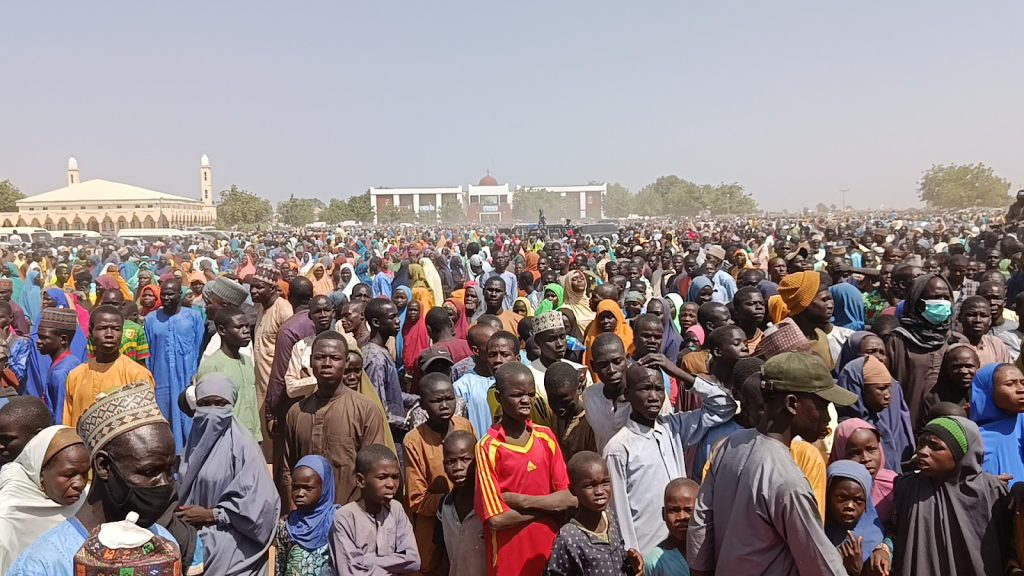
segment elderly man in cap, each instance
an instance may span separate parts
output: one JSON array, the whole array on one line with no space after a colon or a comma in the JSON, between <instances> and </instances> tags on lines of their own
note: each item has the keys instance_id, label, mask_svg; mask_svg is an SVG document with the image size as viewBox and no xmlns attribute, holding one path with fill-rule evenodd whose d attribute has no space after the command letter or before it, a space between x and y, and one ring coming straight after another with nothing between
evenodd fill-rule
<instances>
[{"instance_id":1,"label":"elderly man in cap","mask_svg":"<svg viewBox=\"0 0 1024 576\"><path fill-rule=\"evenodd\" d=\"M12 326L17 334L21 336L28 336L30 332L27 316L21 306L12 300L13 290L13 280L5 277L0 277L0 301L4 301L10 304L12 311Z\"/></svg>"},{"instance_id":2,"label":"elderly man in cap","mask_svg":"<svg viewBox=\"0 0 1024 576\"><path fill-rule=\"evenodd\" d=\"M11 576L72 576L74 572L74 556L86 541L89 533L102 524L124 520L129 512L138 513L137 525L148 528L154 533L177 543L183 558L183 573L192 574L201 571L205 551L201 539L187 537L188 529L173 532L156 523L175 499L175 439L149 384L127 386L101 398L82 416L77 429L89 452L93 480L88 498L77 514L46 533L19 556L7 573Z\"/></svg>"},{"instance_id":3,"label":"elderly man in cap","mask_svg":"<svg viewBox=\"0 0 1024 576\"><path fill-rule=\"evenodd\" d=\"M257 401L262 415L264 411L264 405L271 374L278 333L286 321L294 315L292 304L282 297L278 287L279 271L271 265L260 265L250 280L250 293L253 302L257 307L256 329L253 338L253 356L256 373ZM264 449L269 458L269 446Z\"/></svg>"},{"instance_id":4,"label":"elderly man in cap","mask_svg":"<svg viewBox=\"0 0 1024 576\"><path fill-rule=\"evenodd\" d=\"M712 301L727 304L731 303L734 296L737 290L737 286L735 280L732 275L724 271L721 267L725 259L726 253L723 247L718 245L713 245L706 251L705 262L708 273L711 274L711 278L714 289L712 296Z\"/></svg>"},{"instance_id":5,"label":"elderly man in cap","mask_svg":"<svg viewBox=\"0 0 1024 576\"><path fill-rule=\"evenodd\" d=\"M737 432L719 444L712 458L698 496L688 532L686 556L693 574L748 574L781 575L808 573L840 576L846 574L842 558L825 533L817 502L811 487L790 453L790 446L796 436L812 441L825 435L828 418L828 404L833 403L846 407L859 401L856 395L836 385L827 366L817 356L796 352L787 352L771 358L762 368L760 389L764 400L765 414L756 428Z\"/></svg>"}]
</instances>

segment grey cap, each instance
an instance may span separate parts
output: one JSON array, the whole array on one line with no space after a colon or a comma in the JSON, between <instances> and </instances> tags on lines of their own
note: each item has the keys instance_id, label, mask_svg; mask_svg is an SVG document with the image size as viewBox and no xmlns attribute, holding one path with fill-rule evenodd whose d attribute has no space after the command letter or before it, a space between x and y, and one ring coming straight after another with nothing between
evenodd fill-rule
<instances>
[{"instance_id":1,"label":"grey cap","mask_svg":"<svg viewBox=\"0 0 1024 576\"><path fill-rule=\"evenodd\" d=\"M206 284L204 289L204 293L212 294L218 297L226 303L233 306L239 306L244 303L249 295L249 292L239 283L227 277L220 277Z\"/></svg>"}]
</instances>

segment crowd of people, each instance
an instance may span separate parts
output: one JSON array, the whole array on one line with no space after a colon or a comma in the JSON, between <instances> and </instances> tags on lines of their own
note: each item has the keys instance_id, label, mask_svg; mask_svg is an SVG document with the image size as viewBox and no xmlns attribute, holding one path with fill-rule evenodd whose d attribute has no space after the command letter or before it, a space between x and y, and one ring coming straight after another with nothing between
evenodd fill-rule
<instances>
[{"instance_id":1,"label":"crowd of people","mask_svg":"<svg viewBox=\"0 0 1024 576\"><path fill-rule=\"evenodd\" d=\"M616 235L552 237L544 226L516 231L483 227L388 227L236 234L230 239L66 246L14 246L4 252L0 294L0 573L19 576L113 573L247 575L757 575L945 576L1024 574L1024 363L1019 312L1024 312L1024 238L1018 232L1020 205L1005 215L985 212L958 215L876 214L622 222ZM146 529L150 540L137 556L123 552L127 523ZM173 549L175 562L143 572L133 570Z\"/></svg>"}]
</instances>

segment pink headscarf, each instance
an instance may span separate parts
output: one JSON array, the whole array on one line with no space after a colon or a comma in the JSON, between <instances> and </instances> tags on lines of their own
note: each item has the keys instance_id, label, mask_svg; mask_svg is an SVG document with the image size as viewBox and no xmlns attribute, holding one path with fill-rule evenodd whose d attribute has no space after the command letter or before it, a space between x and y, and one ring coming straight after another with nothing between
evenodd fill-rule
<instances>
[{"instance_id":1,"label":"pink headscarf","mask_svg":"<svg viewBox=\"0 0 1024 576\"><path fill-rule=\"evenodd\" d=\"M877 428L867 421L856 418L842 420L835 433L832 450L829 461L831 463L837 460L846 459L847 444L850 436L859 430L867 429L873 432L879 439L879 448L880 460L879 469L874 477L872 493L872 499L879 517L884 523L888 521L892 511L894 496L894 486L898 475L893 471L885 468L886 461L884 451L881 446L881 439Z\"/></svg>"}]
</instances>

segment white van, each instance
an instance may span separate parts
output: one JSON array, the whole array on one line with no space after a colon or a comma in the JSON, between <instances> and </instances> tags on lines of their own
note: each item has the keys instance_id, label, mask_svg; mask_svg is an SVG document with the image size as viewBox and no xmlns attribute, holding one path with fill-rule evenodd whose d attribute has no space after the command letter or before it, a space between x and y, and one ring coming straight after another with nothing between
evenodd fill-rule
<instances>
[{"instance_id":1,"label":"white van","mask_svg":"<svg viewBox=\"0 0 1024 576\"><path fill-rule=\"evenodd\" d=\"M181 238L186 238L196 233L188 232L176 229L164 228L138 228L134 229L128 228L123 228L117 234L118 238L124 240L134 240L138 239L148 243L159 241L166 242L176 237Z\"/></svg>"},{"instance_id":2,"label":"white van","mask_svg":"<svg viewBox=\"0 0 1024 576\"><path fill-rule=\"evenodd\" d=\"M17 235L21 238L23 243L27 244L35 242L46 242L48 243L52 241L52 236L50 232L44 229L27 226L19 227L0 227L0 242L9 242L10 236L17 232Z\"/></svg>"}]
</instances>

